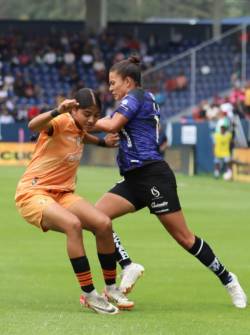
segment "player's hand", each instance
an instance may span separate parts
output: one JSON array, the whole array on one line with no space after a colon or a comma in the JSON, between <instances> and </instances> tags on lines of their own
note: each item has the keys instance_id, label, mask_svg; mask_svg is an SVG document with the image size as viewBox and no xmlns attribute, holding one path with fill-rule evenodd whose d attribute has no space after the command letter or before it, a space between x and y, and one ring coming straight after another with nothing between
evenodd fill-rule
<instances>
[{"instance_id":1,"label":"player's hand","mask_svg":"<svg viewBox=\"0 0 250 335\"><path fill-rule=\"evenodd\" d=\"M111 148L116 147L119 145L119 137L118 133L111 133L107 134L104 138L106 145L106 146Z\"/></svg>"},{"instance_id":2,"label":"player's hand","mask_svg":"<svg viewBox=\"0 0 250 335\"><path fill-rule=\"evenodd\" d=\"M79 107L79 103L74 99L65 99L64 101L60 103L57 109L60 114L66 113L70 113L71 112L73 108L77 108Z\"/></svg>"}]
</instances>

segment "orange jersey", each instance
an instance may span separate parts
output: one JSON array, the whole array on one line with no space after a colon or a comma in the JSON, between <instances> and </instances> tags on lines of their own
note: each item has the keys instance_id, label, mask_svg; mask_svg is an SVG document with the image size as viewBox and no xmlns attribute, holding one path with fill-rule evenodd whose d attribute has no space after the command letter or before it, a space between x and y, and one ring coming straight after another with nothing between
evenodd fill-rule
<instances>
[{"instance_id":1,"label":"orange jersey","mask_svg":"<svg viewBox=\"0 0 250 335\"><path fill-rule=\"evenodd\" d=\"M83 141L85 132L77 128L75 122L70 114L62 114L51 121L50 123L53 127L53 135L49 136L45 131L42 131L38 139L32 159L18 184L16 194L16 201L27 195L41 193L42 190L47 191L49 190L63 192L74 191L75 187L76 172L79 165L83 150Z\"/></svg>"}]
</instances>

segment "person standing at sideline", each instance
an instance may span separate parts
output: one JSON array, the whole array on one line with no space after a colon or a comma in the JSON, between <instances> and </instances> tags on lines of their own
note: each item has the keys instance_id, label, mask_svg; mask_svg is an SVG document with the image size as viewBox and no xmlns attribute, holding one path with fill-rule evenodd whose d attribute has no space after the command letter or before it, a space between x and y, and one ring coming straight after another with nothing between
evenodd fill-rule
<instances>
[{"instance_id":1,"label":"person standing at sideline","mask_svg":"<svg viewBox=\"0 0 250 335\"><path fill-rule=\"evenodd\" d=\"M227 126L222 124L220 128L219 132L215 132L213 136L214 144L214 177L219 179L222 168L224 171L223 178L226 180L231 180L232 178L231 158L231 154L230 150L232 139L232 133L229 131Z\"/></svg>"},{"instance_id":2,"label":"person standing at sideline","mask_svg":"<svg viewBox=\"0 0 250 335\"><path fill-rule=\"evenodd\" d=\"M98 138L88 134L100 116L101 103L97 95L93 90L85 88L78 91L74 99L61 102L57 108L39 115L32 119L29 123L29 128L40 133L32 159L25 172L18 184L15 197L17 209L23 218L29 223L39 228L45 232L49 230L64 233L66 237L67 252L76 277L82 290L81 303L99 313L106 314L116 314L119 309L131 309L134 305L119 289L116 285L116 267L115 248L113 240L111 220L86 200L74 193L76 174L83 151L84 142L99 144ZM105 282L105 292L108 299L116 303L117 307L108 302L103 296L99 295L95 289L88 260L83 243L82 229L88 230L94 233L96 239L97 251Z\"/></svg>"},{"instance_id":3,"label":"person standing at sideline","mask_svg":"<svg viewBox=\"0 0 250 335\"><path fill-rule=\"evenodd\" d=\"M138 57L134 56L114 64L109 71L109 88L115 100L120 101L119 105L110 118L103 118L97 121L95 128L106 132L119 133L120 139L117 160L120 172L124 179L117 184L97 201L96 207L112 219L119 217L128 213L137 211L147 206L151 213L155 214L164 227L179 244L215 274L228 292L234 305L239 308L245 308L247 304L247 298L235 274L231 273L220 261L206 241L194 235L187 226L178 197L175 177L171 169L163 159L159 151L159 122L160 112L153 95L141 88L141 71ZM123 282L120 288L125 292L129 292L132 287L128 277L128 282Z\"/></svg>"}]
</instances>

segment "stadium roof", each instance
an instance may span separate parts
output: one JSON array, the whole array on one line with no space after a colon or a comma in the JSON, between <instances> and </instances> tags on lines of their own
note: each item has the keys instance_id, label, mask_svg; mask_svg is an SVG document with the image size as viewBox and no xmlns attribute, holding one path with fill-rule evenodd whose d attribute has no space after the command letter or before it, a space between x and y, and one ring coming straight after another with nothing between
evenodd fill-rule
<instances>
[{"instance_id":1,"label":"stadium roof","mask_svg":"<svg viewBox=\"0 0 250 335\"><path fill-rule=\"evenodd\" d=\"M192 25L199 24L213 24L213 20L211 19L188 18L169 18L155 17L151 17L145 20L146 23L159 23L180 24L188 24ZM245 16L247 17L243 17L223 18L221 21L222 24L235 25L250 24L250 16Z\"/></svg>"}]
</instances>

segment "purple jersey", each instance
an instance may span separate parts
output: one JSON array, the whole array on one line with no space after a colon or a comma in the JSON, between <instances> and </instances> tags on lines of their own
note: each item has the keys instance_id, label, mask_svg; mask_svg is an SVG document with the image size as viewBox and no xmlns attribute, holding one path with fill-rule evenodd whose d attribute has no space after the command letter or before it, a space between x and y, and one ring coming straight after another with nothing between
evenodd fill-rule
<instances>
[{"instance_id":1,"label":"purple jersey","mask_svg":"<svg viewBox=\"0 0 250 335\"><path fill-rule=\"evenodd\" d=\"M119 134L120 136L120 142L117 160L120 171L122 175L129 170L140 167L152 161L159 161L164 160L159 152L159 121L160 113L159 108L155 101L153 94L152 94L141 89L136 89L129 92L122 100L119 106L114 113L118 112L124 116L129 120L127 124L121 130Z\"/></svg>"}]
</instances>

